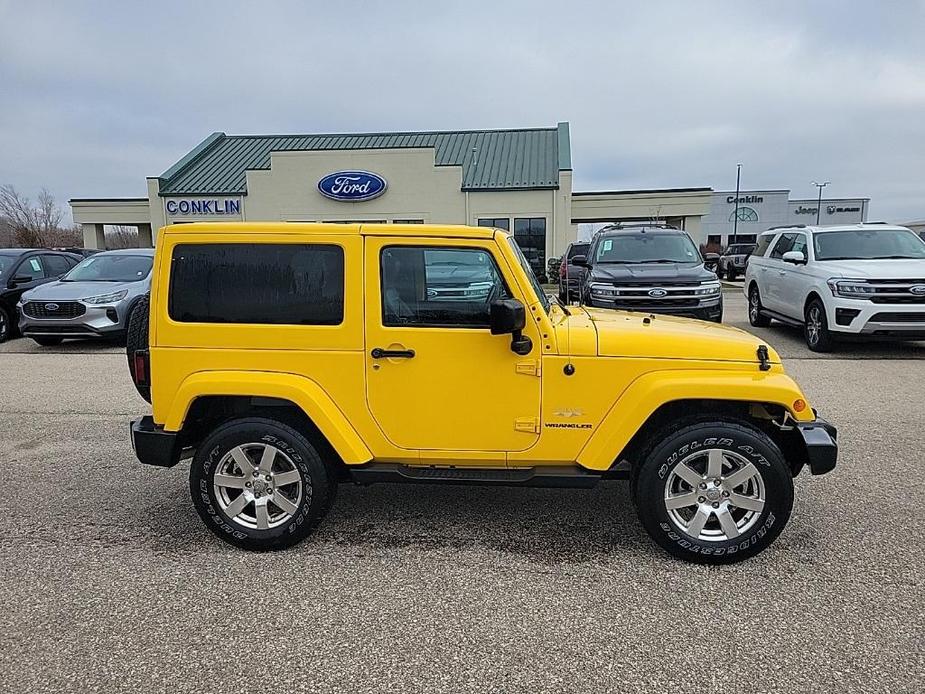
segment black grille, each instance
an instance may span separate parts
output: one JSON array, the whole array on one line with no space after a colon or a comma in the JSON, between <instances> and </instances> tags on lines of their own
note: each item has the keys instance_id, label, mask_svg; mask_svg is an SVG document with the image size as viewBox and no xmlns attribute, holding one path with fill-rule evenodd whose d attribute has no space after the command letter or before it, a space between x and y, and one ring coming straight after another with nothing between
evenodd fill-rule
<instances>
[{"instance_id":1,"label":"black grille","mask_svg":"<svg viewBox=\"0 0 925 694\"><path fill-rule=\"evenodd\" d=\"M871 322L893 323L908 322L921 322L925 323L925 312L911 312L907 313L897 312L882 312L872 315Z\"/></svg>"},{"instance_id":2,"label":"black grille","mask_svg":"<svg viewBox=\"0 0 925 694\"><path fill-rule=\"evenodd\" d=\"M86 311L86 307L81 303L72 301L52 302L42 302L32 301L24 304L23 311L28 317L40 319L69 319L78 317L84 315Z\"/></svg>"},{"instance_id":3,"label":"black grille","mask_svg":"<svg viewBox=\"0 0 925 694\"><path fill-rule=\"evenodd\" d=\"M699 306L699 300L695 298L691 299L672 299L668 298L660 299L656 299L649 297L637 299L622 297L623 296L614 298L616 308L623 308L654 307L658 308L695 307Z\"/></svg>"},{"instance_id":4,"label":"black grille","mask_svg":"<svg viewBox=\"0 0 925 694\"><path fill-rule=\"evenodd\" d=\"M873 295L870 299L872 303L879 304L925 304L925 296L907 295L909 296L898 296L880 297Z\"/></svg>"}]
</instances>

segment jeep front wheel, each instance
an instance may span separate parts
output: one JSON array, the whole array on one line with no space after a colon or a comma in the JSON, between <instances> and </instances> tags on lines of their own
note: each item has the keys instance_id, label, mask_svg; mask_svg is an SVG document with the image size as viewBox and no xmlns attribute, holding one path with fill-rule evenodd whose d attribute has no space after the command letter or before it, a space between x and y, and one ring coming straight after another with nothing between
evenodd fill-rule
<instances>
[{"instance_id":1,"label":"jeep front wheel","mask_svg":"<svg viewBox=\"0 0 925 694\"><path fill-rule=\"evenodd\" d=\"M692 424L654 438L658 442L641 461L636 488L636 506L640 520L652 539L674 556L696 563L723 564L744 560L767 548L780 533L790 516L793 500L792 476L780 450L766 434L745 424L719 421Z\"/></svg>"},{"instance_id":2,"label":"jeep front wheel","mask_svg":"<svg viewBox=\"0 0 925 694\"><path fill-rule=\"evenodd\" d=\"M327 512L334 494L336 481L310 441L295 429L276 421L262 418L248 418L230 421L216 429L198 448L190 469L190 485L193 502L199 514L209 528L225 541L248 550L276 550L295 545L311 533Z\"/></svg>"}]
</instances>

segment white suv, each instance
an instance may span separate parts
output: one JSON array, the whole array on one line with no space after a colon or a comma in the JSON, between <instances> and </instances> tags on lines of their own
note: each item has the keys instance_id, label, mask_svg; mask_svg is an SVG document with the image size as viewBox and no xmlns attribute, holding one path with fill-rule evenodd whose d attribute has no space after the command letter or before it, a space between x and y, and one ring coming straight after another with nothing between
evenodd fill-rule
<instances>
[{"instance_id":1,"label":"white suv","mask_svg":"<svg viewBox=\"0 0 925 694\"><path fill-rule=\"evenodd\" d=\"M789 324L802 325L808 347L814 351L830 351L835 336L925 340L925 241L908 228L878 223L824 227L792 226L775 228L760 235L757 247L750 257L745 274L744 290L749 302L749 320L752 326L767 327L773 319Z\"/></svg>"}]
</instances>

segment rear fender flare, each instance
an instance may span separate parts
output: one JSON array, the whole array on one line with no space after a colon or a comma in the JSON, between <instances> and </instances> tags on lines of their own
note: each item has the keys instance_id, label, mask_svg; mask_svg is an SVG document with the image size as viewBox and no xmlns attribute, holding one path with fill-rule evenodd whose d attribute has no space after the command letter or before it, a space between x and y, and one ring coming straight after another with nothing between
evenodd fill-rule
<instances>
[{"instance_id":1,"label":"rear fender flare","mask_svg":"<svg viewBox=\"0 0 925 694\"><path fill-rule=\"evenodd\" d=\"M197 398L207 396L243 396L276 398L291 402L302 409L328 441L346 464L361 464L371 460L373 455L346 417L320 385L306 377L294 374L251 371L208 371L193 373L182 382L169 409L164 426L166 431L180 431L192 404Z\"/></svg>"}]
</instances>

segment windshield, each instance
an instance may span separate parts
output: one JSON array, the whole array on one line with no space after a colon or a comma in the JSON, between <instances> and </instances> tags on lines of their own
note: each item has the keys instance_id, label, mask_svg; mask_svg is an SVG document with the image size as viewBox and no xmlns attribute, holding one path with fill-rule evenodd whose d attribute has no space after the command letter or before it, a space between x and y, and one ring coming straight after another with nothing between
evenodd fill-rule
<instances>
[{"instance_id":1,"label":"windshield","mask_svg":"<svg viewBox=\"0 0 925 694\"><path fill-rule=\"evenodd\" d=\"M825 232L814 234L813 241L816 260L869 259L925 259L925 241L909 230L853 230L851 231Z\"/></svg>"},{"instance_id":2,"label":"windshield","mask_svg":"<svg viewBox=\"0 0 925 694\"><path fill-rule=\"evenodd\" d=\"M74 267L61 281L68 282L98 281L105 282L128 282L139 281L145 278L150 272L153 260L152 256L130 255L111 255L99 254L87 258Z\"/></svg>"},{"instance_id":3,"label":"windshield","mask_svg":"<svg viewBox=\"0 0 925 694\"><path fill-rule=\"evenodd\" d=\"M16 259L14 256L0 255L0 275L2 275L6 272L11 269Z\"/></svg>"},{"instance_id":4,"label":"windshield","mask_svg":"<svg viewBox=\"0 0 925 694\"><path fill-rule=\"evenodd\" d=\"M702 262L699 252L687 235L682 233L649 233L641 232L629 234L623 233L602 238L596 245L594 263L687 263Z\"/></svg>"},{"instance_id":5,"label":"windshield","mask_svg":"<svg viewBox=\"0 0 925 694\"><path fill-rule=\"evenodd\" d=\"M514 238L509 236L508 241L517 259L530 281L534 291L537 297L548 314L550 306L549 300L538 281L529 263L524 256L520 248L515 241Z\"/></svg>"}]
</instances>

